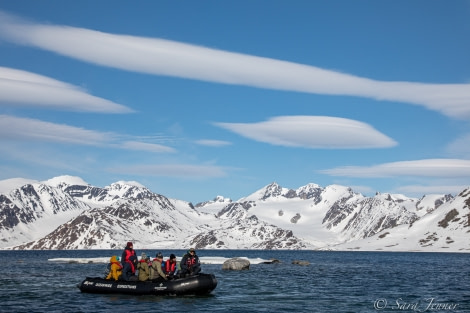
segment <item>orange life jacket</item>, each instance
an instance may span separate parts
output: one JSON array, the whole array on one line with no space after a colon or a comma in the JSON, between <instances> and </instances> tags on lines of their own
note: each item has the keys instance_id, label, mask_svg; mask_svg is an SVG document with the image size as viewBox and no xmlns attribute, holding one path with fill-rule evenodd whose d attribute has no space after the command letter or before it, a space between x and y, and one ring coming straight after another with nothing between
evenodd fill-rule
<instances>
[{"instance_id":1,"label":"orange life jacket","mask_svg":"<svg viewBox=\"0 0 470 313\"><path fill-rule=\"evenodd\" d=\"M175 272L176 266L176 262L172 263L169 261L171 260L167 260L165 263L165 269L164 269L166 273L171 273Z\"/></svg>"}]
</instances>

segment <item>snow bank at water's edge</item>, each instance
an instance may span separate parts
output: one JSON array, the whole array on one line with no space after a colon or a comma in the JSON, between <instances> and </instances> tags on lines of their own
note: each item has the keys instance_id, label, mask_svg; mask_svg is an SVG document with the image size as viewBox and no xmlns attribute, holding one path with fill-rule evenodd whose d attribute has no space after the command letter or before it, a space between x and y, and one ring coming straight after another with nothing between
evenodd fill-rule
<instances>
[{"instance_id":1,"label":"snow bank at water's edge","mask_svg":"<svg viewBox=\"0 0 470 313\"><path fill-rule=\"evenodd\" d=\"M110 258L111 257L98 257L94 258L57 258L47 259L51 262L68 263L81 263L85 264L92 263L108 263ZM199 257L201 264L223 264L225 261L231 259L224 257L219 257L213 256L215 257ZM251 264L273 263L273 260L268 260L259 258L255 258L239 257L241 258L249 260ZM177 261L180 261L182 259L177 257Z\"/></svg>"}]
</instances>

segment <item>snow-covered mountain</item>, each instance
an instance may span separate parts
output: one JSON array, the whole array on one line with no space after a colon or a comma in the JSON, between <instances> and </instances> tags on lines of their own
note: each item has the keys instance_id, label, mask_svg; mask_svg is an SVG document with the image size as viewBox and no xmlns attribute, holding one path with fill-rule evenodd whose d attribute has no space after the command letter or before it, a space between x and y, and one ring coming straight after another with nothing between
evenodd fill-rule
<instances>
[{"instance_id":1,"label":"snow-covered mountain","mask_svg":"<svg viewBox=\"0 0 470 313\"><path fill-rule=\"evenodd\" d=\"M167 198L151 191L137 182L117 182L103 188L89 185L79 177L61 176L42 182L15 179L0 182L0 232L2 236L0 248L27 249L109 249L122 248L126 241L133 241L136 247L151 249L183 249L191 246L210 249L321 249L344 250L439 251L470 252L470 189L465 190L455 197L448 195L427 195L419 199L393 194L377 194L373 197L366 197L345 186L335 185L324 187L314 184L309 184L296 189L283 188L276 183L272 183L249 195L236 201L219 196L212 200L194 205L185 201Z\"/></svg>"}]
</instances>

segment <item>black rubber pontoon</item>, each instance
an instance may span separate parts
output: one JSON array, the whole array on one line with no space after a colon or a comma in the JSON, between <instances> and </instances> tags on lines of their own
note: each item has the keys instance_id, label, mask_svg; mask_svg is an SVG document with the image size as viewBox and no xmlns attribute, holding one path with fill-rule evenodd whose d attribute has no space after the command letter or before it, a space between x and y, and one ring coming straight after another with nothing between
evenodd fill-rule
<instances>
[{"instance_id":1,"label":"black rubber pontoon","mask_svg":"<svg viewBox=\"0 0 470 313\"><path fill-rule=\"evenodd\" d=\"M82 291L80 292L89 293L112 293L121 294L144 295L201 295L208 294L217 287L217 280L213 274L198 274L198 275L164 281L164 280L155 282L151 281L120 281L108 280L98 277L88 277L76 286Z\"/></svg>"}]
</instances>

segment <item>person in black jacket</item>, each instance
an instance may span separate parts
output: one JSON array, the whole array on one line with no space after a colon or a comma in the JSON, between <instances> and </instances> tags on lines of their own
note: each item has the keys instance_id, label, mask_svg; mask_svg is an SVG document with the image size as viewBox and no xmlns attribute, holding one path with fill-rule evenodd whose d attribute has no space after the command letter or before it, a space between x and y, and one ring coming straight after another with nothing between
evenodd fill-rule
<instances>
[{"instance_id":1,"label":"person in black jacket","mask_svg":"<svg viewBox=\"0 0 470 313\"><path fill-rule=\"evenodd\" d=\"M127 262L124 262L121 277L121 279L125 281L136 281L139 279L136 275L136 266L133 264L137 264L137 260L136 256L132 255Z\"/></svg>"},{"instance_id":2,"label":"person in black jacket","mask_svg":"<svg viewBox=\"0 0 470 313\"><path fill-rule=\"evenodd\" d=\"M180 273L180 277L184 277L188 275L194 275L198 274L201 270L199 258L196 254L196 252L194 248L190 248L187 252L183 257L180 263L181 271Z\"/></svg>"}]
</instances>

